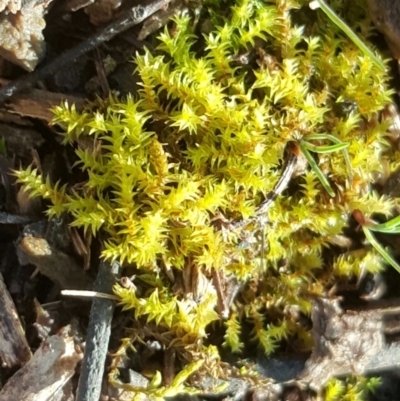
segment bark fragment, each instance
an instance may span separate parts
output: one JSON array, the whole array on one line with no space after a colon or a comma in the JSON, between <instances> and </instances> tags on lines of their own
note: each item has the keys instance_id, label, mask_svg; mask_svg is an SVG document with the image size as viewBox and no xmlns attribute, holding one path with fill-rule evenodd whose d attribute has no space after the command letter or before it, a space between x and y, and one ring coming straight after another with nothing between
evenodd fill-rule
<instances>
[{"instance_id":1,"label":"bark fragment","mask_svg":"<svg viewBox=\"0 0 400 401\"><path fill-rule=\"evenodd\" d=\"M59 284L62 289L79 289L77 290L91 289L92 285L92 279L84 273L83 267L77 262L75 258L68 253L66 249L62 249L62 244L70 244L70 239L68 229L63 222L57 221L48 226L45 222L38 222L25 227L24 232L18 243L18 255L21 264L33 264L45 275L55 282Z\"/></svg>"},{"instance_id":2,"label":"bark fragment","mask_svg":"<svg viewBox=\"0 0 400 401\"><path fill-rule=\"evenodd\" d=\"M9 367L20 365L26 363L31 357L31 352L25 337L25 333L18 316L15 305L6 287L1 274L0 275L0 358L3 364Z\"/></svg>"},{"instance_id":3,"label":"bark fragment","mask_svg":"<svg viewBox=\"0 0 400 401\"><path fill-rule=\"evenodd\" d=\"M12 400L25 401L48 401L63 388L75 372L76 365L82 359L82 352L75 345L74 339L69 332L69 328L67 327L57 334L50 337L42 343L29 362L14 375L5 385L0 392L0 401L8 401Z\"/></svg>"},{"instance_id":4,"label":"bark fragment","mask_svg":"<svg viewBox=\"0 0 400 401\"><path fill-rule=\"evenodd\" d=\"M311 388L317 391L322 388L331 377L346 374L362 375L366 371L371 359L385 349L385 342L383 330L383 323L381 313L374 311L359 311L355 312L349 311L344 313L334 300L320 298L315 300L312 312L314 347L312 354L308 361L300 379L308 383Z\"/></svg>"}]
</instances>

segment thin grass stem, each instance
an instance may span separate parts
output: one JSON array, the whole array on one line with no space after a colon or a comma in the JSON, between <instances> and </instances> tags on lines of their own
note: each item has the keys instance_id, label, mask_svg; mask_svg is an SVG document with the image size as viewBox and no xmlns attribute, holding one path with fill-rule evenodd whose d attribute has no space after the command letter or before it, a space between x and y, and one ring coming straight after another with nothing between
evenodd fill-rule
<instances>
[{"instance_id":1,"label":"thin grass stem","mask_svg":"<svg viewBox=\"0 0 400 401\"><path fill-rule=\"evenodd\" d=\"M321 146L310 144L309 142L303 141L304 146L310 151L321 154L324 154L331 153L345 149L349 146L349 145L350 144L341 142L343 143L333 145L325 146Z\"/></svg>"},{"instance_id":2,"label":"thin grass stem","mask_svg":"<svg viewBox=\"0 0 400 401\"><path fill-rule=\"evenodd\" d=\"M372 231L380 232L383 233L387 233L396 234L400 233L400 215L384 223L370 225L368 228Z\"/></svg>"},{"instance_id":3,"label":"thin grass stem","mask_svg":"<svg viewBox=\"0 0 400 401\"><path fill-rule=\"evenodd\" d=\"M337 25L353 42L365 55L370 57L375 65L383 72L386 70L384 64L368 47L344 21L330 8L324 0L315 0L318 4L321 9L333 23Z\"/></svg>"},{"instance_id":4,"label":"thin grass stem","mask_svg":"<svg viewBox=\"0 0 400 401\"><path fill-rule=\"evenodd\" d=\"M341 144L344 143L343 141L331 134L323 133L319 134L314 134L308 135L306 136L307 140L322 140L324 139L329 140L337 144ZM350 184L352 184L353 178L353 173L351 164L349 154L347 150L348 145L342 149L344 154L346 166L348 171L348 177Z\"/></svg>"},{"instance_id":5,"label":"thin grass stem","mask_svg":"<svg viewBox=\"0 0 400 401\"><path fill-rule=\"evenodd\" d=\"M318 166L315 160L309 152L305 145L304 141L300 141L299 147L302 152L306 158L310 166L313 170L330 196L334 198L335 194L324 174L322 172Z\"/></svg>"},{"instance_id":6,"label":"thin grass stem","mask_svg":"<svg viewBox=\"0 0 400 401\"><path fill-rule=\"evenodd\" d=\"M374 236L369 228L365 226L362 226L363 231L366 237L370 243L376 250L387 262L388 263L400 273L400 266L396 261L379 243Z\"/></svg>"}]
</instances>

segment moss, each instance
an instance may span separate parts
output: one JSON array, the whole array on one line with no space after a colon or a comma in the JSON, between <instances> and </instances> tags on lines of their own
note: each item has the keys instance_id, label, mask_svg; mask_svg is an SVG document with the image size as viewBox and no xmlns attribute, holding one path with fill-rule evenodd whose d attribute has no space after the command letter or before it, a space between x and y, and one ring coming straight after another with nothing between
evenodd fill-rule
<instances>
[{"instance_id":1,"label":"moss","mask_svg":"<svg viewBox=\"0 0 400 401\"><path fill-rule=\"evenodd\" d=\"M368 393L374 393L379 387L382 381L378 378L372 377L371 378L357 377L348 377L350 378L339 380L334 378L330 379L326 386L324 397L325 401L337 401L341 400L346 401L363 401L368 399Z\"/></svg>"},{"instance_id":2,"label":"moss","mask_svg":"<svg viewBox=\"0 0 400 401\"><path fill-rule=\"evenodd\" d=\"M358 209L367 216L378 213L390 216L396 201L374 192L374 178L383 170L382 159L387 159L393 170L399 167L388 142L388 122L376 117L391 100L387 76L319 11L310 12L307 1L279 0L264 2L257 0L236 0L230 9L221 1L209 1L204 7L204 17L213 27L211 32L201 35L193 31L191 18L175 18L159 37L160 45L154 54L146 50L134 58L141 88L136 98L119 99L115 96L91 104L81 114L67 104L55 109L55 122L63 131L65 144L76 143L77 167L87 173L87 180L77 188L52 184L31 167L16 173L31 195L50 199L49 216L68 211L73 217L72 225L96 234L101 230L106 236L102 257L137 267L137 281L146 289L139 297L133 289L116 285L115 291L125 309L133 309L139 325L151 324L146 334L138 328L126 344L162 334L163 348L175 347L190 372L197 361L210 362L194 366L210 376L223 376L218 353L203 344L209 323L220 319L227 302L225 346L238 353L243 347L242 321L251 321L252 335L267 353L274 352L281 339L297 336L307 349L311 339L292 311L309 314L311 305L306 293L321 294L335 276L358 274L362 263L374 271L381 269L383 263L370 248L360 252L332 251L328 260L323 250L337 244L337 239L349 225L352 211ZM333 196L329 195L313 170L304 168L267 212L265 229L265 247L243 244L252 240L259 230L259 224L250 224L239 230L231 230L231 222L252 217L281 175L287 147L316 134L330 134L347 145L353 176L351 181L343 152L312 155L333 191ZM368 44L373 31L362 1L335 0L330 4ZM233 303L228 302L224 287L234 278L242 289ZM192 278L192 285L179 285L189 274ZM91 146L83 146L82 138L91 138ZM324 145L313 136L310 144Z\"/></svg>"}]
</instances>

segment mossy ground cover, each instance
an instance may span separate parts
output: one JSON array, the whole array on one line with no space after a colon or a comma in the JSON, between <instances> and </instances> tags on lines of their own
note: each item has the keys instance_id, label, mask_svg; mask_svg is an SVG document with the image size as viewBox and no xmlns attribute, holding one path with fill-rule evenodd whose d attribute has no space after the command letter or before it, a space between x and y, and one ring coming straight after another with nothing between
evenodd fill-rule
<instances>
[{"instance_id":1,"label":"mossy ground cover","mask_svg":"<svg viewBox=\"0 0 400 401\"><path fill-rule=\"evenodd\" d=\"M295 344L296 351L309 351L313 345L306 321L311 309L311 296L325 295L338 278L358 276L363 271L378 273L386 266L373 247L361 245L353 211L386 220L396 213L397 199L381 194L376 181L399 167L399 154L391 144L390 121L380 114L392 102L388 76L319 10L311 11L306 0L239 0L232 2L206 1L197 25L191 16L176 16L158 37L158 49L139 52L131 64L138 77L139 91L123 99L114 94L108 98L95 100L81 113L68 103L54 109L54 123L64 138L64 145L75 147L76 169L85 172L85 180L74 186L52 182L32 167L17 172L19 182L33 195L49 200L48 216L69 213L72 226L102 237L102 257L135 270L133 286L116 285L114 289L124 310L129 310L134 321L120 352L148 340L158 340L164 349L175 349L177 356L175 370L180 372L168 387L156 373L149 389L137 391L156 397L196 391L195 382L183 384L191 372L223 379L228 369L220 359L219 348L241 355L254 346L270 355L284 344ZM330 5L375 53L371 39L375 33L363 1L334 1ZM283 174L289 148L297 152L296 170L287 186L260 218L251 220ZM224 329L224 343L210 343L209 334ZM304 143L318 170L304 162ZM341 144L336 151L320 152L332 144L329 136ZM234 222L250 220L237 227Z\"/></svg>"}]
</instances>

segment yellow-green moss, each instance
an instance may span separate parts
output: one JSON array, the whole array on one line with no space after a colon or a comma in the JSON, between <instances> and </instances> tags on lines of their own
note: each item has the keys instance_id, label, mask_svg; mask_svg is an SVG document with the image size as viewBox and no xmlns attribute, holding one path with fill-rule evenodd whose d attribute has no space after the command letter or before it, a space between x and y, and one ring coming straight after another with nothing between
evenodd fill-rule
<instances>
[{"instance_id":1,"label":"yellow-green moss","mask_svg":"<svg viewBox=\"0 0 400 401\"><path fill-rule=\"evenodd\" d=\"M165 334L165 346L176 345L188 361L207 359L208 351L202 344L208 323L217 319L218 292L215 288L215 274L225 277L235 276L243 288L226 323L225 345L237 353L243 348L240 323L245 319L253 323L253 336L269 354L281 339L296 335L308 343L307 335L292 313L293 308L308 315L310 308L307 292L321 293L333 275L358 274L362 262L369 269L371 257L377 261L374 270L379 269L381 261L372 250L338 257L331 263L324 260L323 249L337 243L355 208L367 215L378 213L390 216L395 200L377 196L371 187L377 174L383 170L382 159L388 159L392 169L399 167L387 141L388 122L376 116L390 101L391 92L387 84L388 77L319 11L309 11L307 1L279 0L264 2L260 0L236 0L229 11L222 1L208 2L203 10L208 23L199 20L203 35L193 32L190 17L177 17L161 35L157 53L146 50L134 59L142 90L123 100L115 96L97 101L80 114L70 105L55 108L55 123L63 129L65 143L77 142L77 167L87 172L87 181L77 189L51 184L30 168L18 173L19 180L31 193L51 200L48 215L69 212L73 217L72 225L97 233L100 229L107 235L102 257L136 266L148 289L139 299L131 288L114 287L125 309L135 309L134 317L143 322L154 322L158 332ZM328 195L312 170L301 171L292 188L278 198L268 212L265 253L261 255L258 248L238 246L245 233L257 229L252 225L242 230L231 231L226 222L253 217L257 207L280 177L286 145L319 133L328 133L347 143L353 174L351 183L342 152L314 156L334 191L334 198ZM333 0L331 4L367 43L372 30L362 1ZM173 278L190 269L196 271L203 285L196 293L186 293L174 285ZM218 358L209 358L215 362L202 365L201 370L217 373ZM91 147L80 147L81 137L92 137ZM209 34L205 27L214 26Z\"/></svg>"},{"instance_id":2,"label":"yellow-green moss","mask_svg":"<svg viewBox=\"0 0 400 401\"><path fill-rule=\"evenodd\" d=\"M367 399L369 393L374 393L381 383L380 378L350 377L346 379L339 380L335 378L330 379L325 388L324 401L363 401Z\"/></svg>"}]
</instances>

